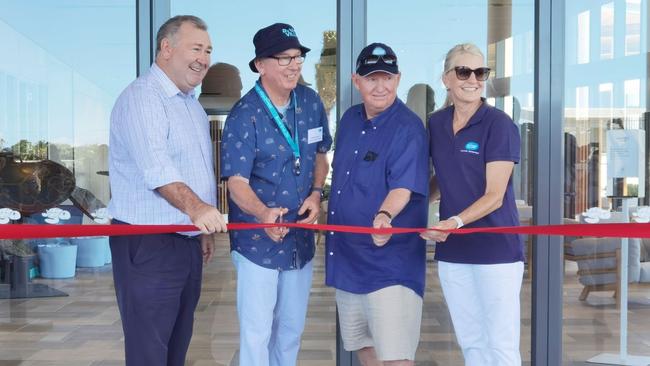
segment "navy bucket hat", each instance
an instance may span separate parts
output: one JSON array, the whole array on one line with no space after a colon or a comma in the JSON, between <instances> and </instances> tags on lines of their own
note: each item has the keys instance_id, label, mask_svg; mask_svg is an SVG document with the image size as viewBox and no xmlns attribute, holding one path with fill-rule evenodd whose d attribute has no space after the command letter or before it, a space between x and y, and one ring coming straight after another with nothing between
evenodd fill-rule
<instances>
[{"instance_id":1,"label":"navy bucket hat","mask_svg":"<svg viewBox=\"0 0 650 366\"><path fill-rule=\"evenodd\" d=\"M249 62L250 69L254 72L258 72L254 61L259 58L272 56L288 49L300 49L303 55L310 51L310 49L300 44L294 28L290 25L282 23L276 23L261 29L255 34L253 41L255 48L255 58Z\"/></svg>"}]
</instances>

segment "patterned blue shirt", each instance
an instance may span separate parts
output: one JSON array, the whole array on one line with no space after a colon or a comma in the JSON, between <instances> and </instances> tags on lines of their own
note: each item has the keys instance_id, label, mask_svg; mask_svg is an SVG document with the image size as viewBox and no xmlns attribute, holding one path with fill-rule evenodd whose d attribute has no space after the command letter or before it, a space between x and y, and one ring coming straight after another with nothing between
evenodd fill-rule
<instances>
[{"instance_id":1,"label":"patterned blue shirt","mask_svg":"<svg viewBox=\"0 0 650 366\"><path fill-rule=\"evenodd\" d=\"M293 171L294 159L291 149L262 101L253 88L236 103L226 120L221 148L221 179L226 179L232 176L240 176L249 180L249 184L260 200L268 207L285 207L290 211L282 218L286 222L298 221L297 212L310 193L313 184L316 153L326 153L330 148L332 141L328 128L327 117L320 97L312 90L299 84L294 91L297 105L291 102L282 118L293 134L294 121L297 121L298 136L301 158L301 175L295 175ZM280 243L273 242L263 230L230 231L231 250L235 250L256 264L270 269L287 270L301 268L313 258L315 250L313 232L309 230L291 229ZM229 222L259 222L254 216L245 213L229 198Z\"/></svg>"},{"instance_id":2,"label":"patterned blue shirt","mask_svg":"<svg viewBox=\"0 0 650 366\"><path fill-rule=\"evenodd\" d=\"M328 224L372 226L374 216L391 190L402 188L411 191L411 198L401 212L392 219L392 227L425 227L427 222L429 169L427 149L427 135L422 122L401 100L397 99L392 105L377 116L368 121L363 104L352 107L342 116L337 134L336 149L332 165L333 171L332 187L328 207ZM369 234L329 232L326 239L326 284L345 291L360 294L366 294L393 285L407 286L422 297L424 292L426 259L425 242L418 234L396 234L382 247L375 246Z\"/></svg>"},{"instance_id":3,"label":"patterned blue shirt","mask_svg":"<svg viewBox=\"0 0 650 366\"><path fill-rule=\"evenodd\" d=\"M110 215L114 218L132 224L191 224L189 217L162 197L155 189L173 182L184 182L206 203L216 206L216 183L207 115L192 93L184 94L157 65L153 64L149 71L130 84L118 98L111 114L109 149L109 174L112 197L108 207Z\"/></svg>"}]
</instances>

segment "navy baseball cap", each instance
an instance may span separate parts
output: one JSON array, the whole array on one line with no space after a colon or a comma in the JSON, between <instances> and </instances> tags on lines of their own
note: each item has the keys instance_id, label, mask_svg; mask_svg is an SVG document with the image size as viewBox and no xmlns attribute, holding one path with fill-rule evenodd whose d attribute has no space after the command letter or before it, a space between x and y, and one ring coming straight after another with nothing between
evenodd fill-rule
<instances>
[{"instance_id":1,"label":"navy baseball cap","mask_svg":"<svg viewBox=\"0 0 650 366\"><path fill-rule=\"evenodd\" d=\"M399 74L397 57L393 50L388 46L382 43L372 43L364 48L360 53L357 59L356 68L356 73L361 76L365 76L377 72L384 72L392 74Z\"/></svg>"},{"instance_id":2,"label":"navy baseball cap","mask_svg":"<svg viewBox=\"0 0 650 366\"><path fill-rule=\"evenodd\" d=\"M250 69L254 72L259 72L255 66L255 60L264 57L272 56L289 49L300 49L303 55L310 51L310 49L301 45L298 39L294 28L290 25L282 23L276 23L258 30L254 37L253 41L255 48L255 58L249 62Z\"/></svg>"}]
</instances>

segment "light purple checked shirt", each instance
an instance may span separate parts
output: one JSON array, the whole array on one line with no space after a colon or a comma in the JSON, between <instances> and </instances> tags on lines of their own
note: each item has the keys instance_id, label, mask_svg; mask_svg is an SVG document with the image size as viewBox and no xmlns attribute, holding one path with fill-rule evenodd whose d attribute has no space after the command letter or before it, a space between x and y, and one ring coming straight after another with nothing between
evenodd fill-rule
<instances>
[{"instance_id":1,"label":"light purple checked shirt","mask_svg":"<svg viewBox=\"0 0 650 366\"><path fill-rule=\"evenodd\" d=\"M155 189L173 182L184 182L207 204L216 205L217 196L209 124L206 113L194 95L194 90L185 95L157 65L153 64L149 71L130 84L119 96L111 113L109 149L109 177L112 197L108 209L111 217L131 224L191 224L189 217L166 201Z\"/></svg>"}]
</instances>

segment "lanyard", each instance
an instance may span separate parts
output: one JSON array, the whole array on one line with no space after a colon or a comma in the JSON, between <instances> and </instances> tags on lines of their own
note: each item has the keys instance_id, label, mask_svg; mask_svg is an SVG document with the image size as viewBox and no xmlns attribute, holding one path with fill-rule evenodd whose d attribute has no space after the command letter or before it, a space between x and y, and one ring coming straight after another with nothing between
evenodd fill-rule
<instances>
[{"instance_id":1,"label":"lanyard","mask_svg":"<svg viewBox=\"0 0 650 366\"><path fill-rule=\"evenodd\" d=\"M291 149L294 157L294 166L293 170L295 175L300 175L300 154L297 120L294 115L294 137L292 138L283 121L281 120L276 108L272 103L267 95L260 85L259 80L255 85L255 90L264 103L267 109L271 114L272 117ZM297 108L297 103L295 94L292 90L292 93L294 108Z\"/></svg>"}]
</instances>

